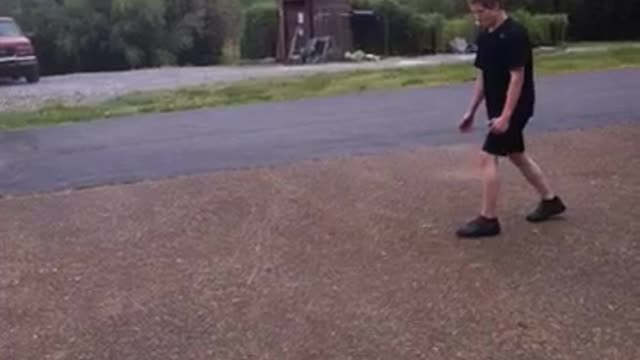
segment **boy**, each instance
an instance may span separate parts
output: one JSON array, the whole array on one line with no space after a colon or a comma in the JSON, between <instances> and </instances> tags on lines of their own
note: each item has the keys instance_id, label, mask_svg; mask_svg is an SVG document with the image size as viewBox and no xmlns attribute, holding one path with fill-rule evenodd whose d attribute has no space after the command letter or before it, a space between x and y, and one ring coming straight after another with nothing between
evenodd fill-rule
<instances>
[{"instance_id":1,"label":"boy","mask_svg":"<svg viewBox=\"0 0 640 360\"><path fill-rule=\"evenodd\" d=\"M484 99L490 121L488 134L484 144L481 159L483 187L482 206L479 216L458 230L457 235L462 238L478 238L498 235L501 231L500 223L496 215L499 188L498 169L498 157L507 157L521 172L526 179L538 192L542 199L536 210L527 216L529 222L541 222L564 212L567 208L551 189L540 168L525 152L523 131L529 119L533 116L535 99L532 49L527 31L524 27L509 17L503 7L503 0L467 0L471 12L482 30L478 37L478 50L474 66L480 70L470 106L458 128L463 132L467 132L471 129L477 109Z\"/></svg>"}]
</instances>

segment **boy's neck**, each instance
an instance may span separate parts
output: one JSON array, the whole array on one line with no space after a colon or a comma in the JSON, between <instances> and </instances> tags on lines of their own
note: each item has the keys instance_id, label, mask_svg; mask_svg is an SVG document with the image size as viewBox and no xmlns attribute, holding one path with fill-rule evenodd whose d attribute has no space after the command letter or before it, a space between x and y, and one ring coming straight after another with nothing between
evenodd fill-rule
<instances>
[{"instance_id":1,"label":"boy's neck","mask_svg":"<svg viewBox=\"0 0 640 360\"><path fill-rule=\"evenodd\" d=\"M493 32L494 31L498 28L508 19L508 14L505 12L507 11L501 11L495 24L489 28L489 32Z\"/></svg>"}]
</instances>

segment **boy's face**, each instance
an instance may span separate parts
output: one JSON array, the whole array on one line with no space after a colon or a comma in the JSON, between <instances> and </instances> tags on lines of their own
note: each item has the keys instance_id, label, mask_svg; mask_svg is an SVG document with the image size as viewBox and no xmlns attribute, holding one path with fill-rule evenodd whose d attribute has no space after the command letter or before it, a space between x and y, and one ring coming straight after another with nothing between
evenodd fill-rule
<instances>
[{"instance_id":1,"label":"boy's face","mask_svg":"<svg viewBox=\"0 0 640 360\"><path fill-rule=\"evenodd\" d=\"M490 8L485 7L481 4L477 3L468 2L469 9L475 20L477 25L485 29L491 28L498 23L502 10L500 7Z\"/></svg>"}]
</instances>

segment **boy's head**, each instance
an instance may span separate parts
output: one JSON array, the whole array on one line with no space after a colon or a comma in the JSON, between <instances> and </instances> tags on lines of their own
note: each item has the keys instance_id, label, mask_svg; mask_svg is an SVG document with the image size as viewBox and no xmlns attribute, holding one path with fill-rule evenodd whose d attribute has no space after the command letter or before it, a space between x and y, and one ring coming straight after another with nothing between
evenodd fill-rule
<instances>
[{"instance_id":1,"label":"boy's head","mask_svg":"<svg viewBox=\"0 0 640 360\"><path fill-rule=\"evenodd\" d=\"M504 0L467 0L470 11L479 26L483 28L490 28L495 26L499 22L504 10Z\"/></svg>"}]
</instances>

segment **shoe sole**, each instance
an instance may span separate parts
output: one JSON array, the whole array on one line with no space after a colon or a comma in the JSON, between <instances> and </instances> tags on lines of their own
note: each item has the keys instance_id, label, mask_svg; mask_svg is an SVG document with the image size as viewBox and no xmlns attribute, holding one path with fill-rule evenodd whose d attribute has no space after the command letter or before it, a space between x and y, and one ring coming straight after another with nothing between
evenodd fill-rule
<instances>
[{"instance_id":1,"label":"shoe sole","mask_svg":"<svg viewBox=\"0 0 640 360\"><path fill-rule=\"evenodd\" d=\"M488 234L472 235L465 235L457 233L456 236L461 239L474 239L487 238L499 236L501 233L502 232L499 232L495 233Z\"/></svg>"},{"instance_id":2,"label":"shoe sole","mask_svg":"<svg viewBox=\"0 0 640 360\"><path fill-rule=\"evenodd\" d=\"M558 210L559 211L554 212L546 217L539 219L532 219L528 217L526 219L528 222L533 223L541 223L552 219L566 212L567 209L568 208L564 207Z\"/></svg>"}]
</instances>

